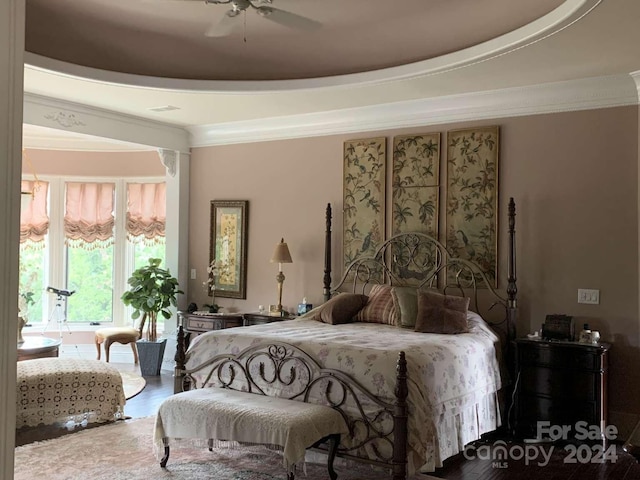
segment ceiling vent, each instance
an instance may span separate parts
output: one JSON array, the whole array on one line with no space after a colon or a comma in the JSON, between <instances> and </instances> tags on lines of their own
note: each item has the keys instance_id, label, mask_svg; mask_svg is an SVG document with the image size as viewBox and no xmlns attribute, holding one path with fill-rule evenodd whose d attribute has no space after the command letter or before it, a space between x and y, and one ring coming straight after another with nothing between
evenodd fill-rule
<instances>
[{"instance_id":1,"label":"ceiling vent","mask_svg":"<svg viewBox=\"0 0 640 480\"><path fill-rule=\"evenodd\" d=\"M170 105L167 105L163 106L153 107L148 109L149 111L158 112L164 112L176 110L178 110L181 108L174 106Z\"/></svg>"}]
</instances>

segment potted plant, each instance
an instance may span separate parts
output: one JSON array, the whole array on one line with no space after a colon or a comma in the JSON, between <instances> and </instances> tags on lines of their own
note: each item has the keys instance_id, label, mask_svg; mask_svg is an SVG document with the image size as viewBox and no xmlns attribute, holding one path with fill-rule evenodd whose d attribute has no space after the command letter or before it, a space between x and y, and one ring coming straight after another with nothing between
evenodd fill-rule
<instances>
[{"instance_id":1,"label":"potted plant","mask_svg":"<svg viewBox=\"0 0 640 480\"><path fill-rule=\"evenodd\" d=\"M203 304L204 307L208 308L209 313L218 313L219 310L224 308L216 303L215 302L215 280L218 274L219 268L218 264L215 259L212 260L207 268L208 278L203 284L208 293L212 297L211 304Z\"/></svg>"},{"instance_id":2,"label":"potted plant","mask_svg":"<svg viewBox=\"0 0 640 480\"><path fill-rule=\"evenodd\" d=\"M34 293L29 291L30 292L21 293L19 294L18 307L18 327L17 340L19 345L25 342L22 336L22 331L23 327L27 324L28 320L26 317L26 309L31 305L35 304Z\"/></svg>"},{"instance_id":3,"label":"potted plant","mask_svg":"<svg viewBox=\"0 0 640 480\"><path fill-rule=\"evenodd\" d=\"M121 298L125 305L134 307L132 317L135 321L141 317L139 329L145 340L137 342L140 358L140 364L143 375L147 372L152 375L159 375L166 339L157 343L157 329L156 329L158 314L162 314L165 319L169 319L172 314L170 307L177 305L177 295L185 293L179 289L178 280L172 276L168 270L160 267L161 259L150 258L148 265L136 269L128 280L130 289L123 294ZM148 359L147 350L152 350L153 359ZM147 325L146 334L143 336L145 321ZM161 345L155 348L148 345Z\"/></svg>"}]
</instances>

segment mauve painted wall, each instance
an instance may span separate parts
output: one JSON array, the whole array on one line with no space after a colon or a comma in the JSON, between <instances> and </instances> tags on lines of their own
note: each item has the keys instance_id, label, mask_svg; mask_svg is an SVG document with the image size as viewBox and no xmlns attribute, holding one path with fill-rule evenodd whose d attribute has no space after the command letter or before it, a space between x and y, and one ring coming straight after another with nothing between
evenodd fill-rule
<instances>
[{"instance_id":1,"label":"mauve painted wall","mask_svg":"<svg viewBox=\"0 0 640 480\"><path fill-rule=\"evenodd\" d=\"M23 162L22 172L31 176L34 172L38 175L69 175L95 177L105 176L110 177L150 177L165 176L166 170L160 160L158 153L154 151L136 152L97 152L27 149L26 154L33 167L32 171L27 162Z\"/></svg>"},{"instance_id":2,"label":"mauve painted wall","mask_svg":"<svg viewBox=\"0 0 640 480\"><path fill-rule=\"evenodd\" d=\"M630 424L640 411L640 369L634 368L640 359L640 322L638 318L638 109L636 106L420 127L385 131L193 149L191 158L189 266L197 270L198 279L189 281L189 297L200 305L208 300L201 286L209 256L210 199L249 199L249 223L247 300L217 299L228 311L255 311L259 304L277 303L276 282L277 265L268 263L275 245L283 236L289 245L294 263L285 266L283 305L293 309L305 295L314 305L322 300L324 213L327 202L333 204L334 281L340 274L342 215L342 141L386 135L388 156L390 160L392 135L411 133L442 132L443 154L446 131L476 125L499 125L501 129L499 190L500 196L500 287L504 288L506 279L507 201L513 195L517 205L517 229L519 308L518 334L522 335L539 329L547 313L563 313L575 316L578 329L584 322L601 331L603 339L614 342L611 353L610 408L612 421ZM600 305L577 305L577 288L600 289ZM390 197L390 165L388 161L388 201Z\"/></svg>"}]
</instances>

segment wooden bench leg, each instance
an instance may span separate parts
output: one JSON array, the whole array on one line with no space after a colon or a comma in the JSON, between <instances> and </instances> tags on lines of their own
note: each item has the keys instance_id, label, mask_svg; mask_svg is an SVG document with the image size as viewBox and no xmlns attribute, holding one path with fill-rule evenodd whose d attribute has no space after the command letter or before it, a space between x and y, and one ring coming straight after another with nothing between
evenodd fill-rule
<instances>
[{"instance_id":1,"label":"wooden bench leg","mask_svg":"<svg viewBox=\"0 0 640 480\"><path fill-rule=\"evenodd\" d=\"M101 358L101 344L98 338L95 338L95 343L97 350L97 360L100 360Z\"/></svg>"},{"instance_id":2,"label":"wooden bench leg","mask_svg":"<svg viewBox=\"0 0 640 480\"><path fill-rule=\"evenodd\" d=\"M161 460L160 462L160 466L163 468L165 468L169 458L170 451L170 447L167 445L165 445L164 450L164 455Z\"/></svg>"},{"instance_id":3,"label":"wooden bench leg","mask_svg":"<svg viewBox=\"0 0 640 480\"><path fill-rule=\"evenodd\" d=\"M136 364L136 366L139 362L138 356L136 343L134 342L132 342L130 343L134 358L134 364Z\"/></svg>"}]
</instances>

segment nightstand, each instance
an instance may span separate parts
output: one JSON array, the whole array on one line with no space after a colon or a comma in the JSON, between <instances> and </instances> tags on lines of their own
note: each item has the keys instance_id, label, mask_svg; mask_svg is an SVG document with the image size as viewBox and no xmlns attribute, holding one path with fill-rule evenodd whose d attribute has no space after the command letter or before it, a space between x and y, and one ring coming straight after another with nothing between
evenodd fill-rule
<instances>
[{"instance_id":1,"label":"nightstand","mask_svg":"<svg viewBox=\"0 0 640 480\"><path fill-rule=\"evenodd\" d=\"M243 326L243 315L239 313L191 313L180 311L178 313L179 323L184 329L187 348L191 338L206 332L234 327Z\"/></svg>"},{"instance_id":2,"label":"nightstand","mask_svg":"<svg viewBox=\"0 0 640 480\"><path fill-rule=\"evenodd\" d=\"M284 320L288 320L296 318L296 317L292 315L278 316L271 316L267 314L255 313L243 313L244 321L244 326L249 326L275 322Z\"/></svg>"},{"instance_id":3,"label":"nightstand","mask_svg":"<svg viewBox=\"0 0 640 480\"><path fill-rule=\"evenodd\" d=\"M548 421L552 425L566 425L571 427L572 436L577 422L584 421L590 426L607 425L608 352L611 345L607 343L589 344L570 342L519 339L515 341L516 347L517 368L515 406L515 435L531 438L537 435L537 421Z\"/></svg>"}]
</instances>

